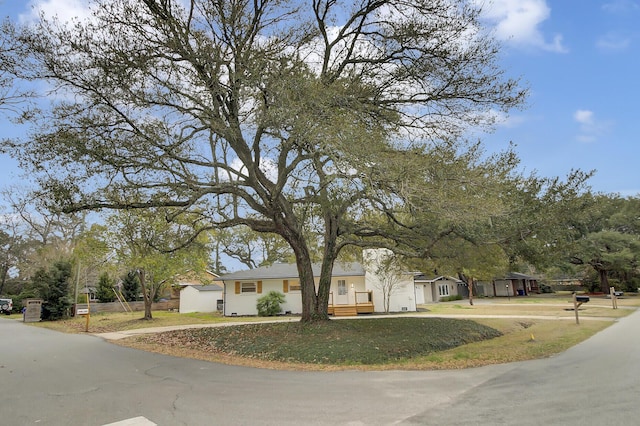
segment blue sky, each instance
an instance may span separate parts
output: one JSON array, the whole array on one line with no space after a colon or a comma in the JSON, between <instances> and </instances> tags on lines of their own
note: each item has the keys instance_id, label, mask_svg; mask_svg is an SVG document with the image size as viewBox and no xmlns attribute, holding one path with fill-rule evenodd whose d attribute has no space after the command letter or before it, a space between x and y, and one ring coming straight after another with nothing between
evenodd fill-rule
<instances>
[{"instance_id":1,"label":"blue sky","mask_svg":"<svg viewBox=\"0 0 640 426\"><path fill-rule=\"evenodd\" d=\"M515 111L490 134L478 134L490 152L503 149L513 142L522 161L522 167L529 172L535 171L542 176L565 176L571 169L596 170L596 176L589 182L595 191L632 196L640 195L640 108L637 104L640 93L640 0L476 0L486 4L486 22L495 28L496 35L504 44L502 63L508 75L521 78L530 90L526 109ZM0 15L27 18L35 5L67 17L85 13L82 0L0 0ZM0 156L0 187L20 182L20 172L15 162L5 156ZM0 116L0 137L13 136L22 132Z\"/></svg>"}]
</instances>

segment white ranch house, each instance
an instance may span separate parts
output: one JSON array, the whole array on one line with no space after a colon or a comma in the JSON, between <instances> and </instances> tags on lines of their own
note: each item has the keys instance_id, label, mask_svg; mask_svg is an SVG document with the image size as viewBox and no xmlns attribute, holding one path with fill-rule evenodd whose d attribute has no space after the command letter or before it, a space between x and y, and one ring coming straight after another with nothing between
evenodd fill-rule
<instances>
[{"instance_id":1,"label":"white ranch house","mask_svg":"<svg viewBox=\"0 0 640 426\"><path fill-rule=\"evenodd\" d=\"M302 309L299 278L295 264L276 264L271 266L236 272L220 277L224 284L224 316L257 315L257 299L271 291L277 291L285 295L285 301L282 307L283 313L300 314ZM377 258L387 253L380 250L365 250L364 256L370 266L365 268L360 262L349 263L335 262L331 283L329 303L329 313L335 315L355 315L359 313L383 312L383 278L374 272ZM433 294L433 288L438 288L436 283L429 283L429 290L425 291L426 283L415 281L413 272L405 272L398 275L389 299L389 312L415 312L418 304L437 301L441 298ZM314 264L313 269L317 285L320 272L320 264ZM457 294L457 284L448 290L449 294ZM424 298L429 292L429 299Z\"/></svg>"}]
</instances>

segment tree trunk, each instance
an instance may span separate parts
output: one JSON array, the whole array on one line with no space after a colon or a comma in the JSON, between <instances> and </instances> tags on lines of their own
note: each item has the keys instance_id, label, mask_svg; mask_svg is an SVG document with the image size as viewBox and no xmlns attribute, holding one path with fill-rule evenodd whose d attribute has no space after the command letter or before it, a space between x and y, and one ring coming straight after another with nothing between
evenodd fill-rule
<instances>
[{"instance_id":1,"label":"tree trunk","mask_svg":"<svg viewBox=\"0 0 640 426\"><path fill-rule=\"evenodd\" d=\"M329 258L325 257L322 262L320 278L318 286L317 297L315 309L313 314L314 320L329 320L328 310L328 306L332 273L334 260Z\"/></svg>"},{"instance_id":2,"label":"tree trunk","mask_svg":"<svg viewBox=\"0 0 640 426\"><path fill-rule=\"evenodd\" d=\"M598 274L600 279L601 289L604 294L608 294L610 286L609 286L607 270L603 269L597 269Z\"/></svg>"},{"instance_id":3,"label":"tree trunk","mask_svg":"<svg viewBox=\"0 0 640 426\"><path fill-rule=\"evenodd\" d=\"M147 290L146 275L144 269L139 269L138 272L139 279L142 292L145 310L143 320L152 320L152 309L153 295L149 293L151 289Z\"/></svg>"},{"instance_id":4,"label":"tree trunk","mask_svg":"<svg viewBox=\"0 0 640 426\"><path fill-rule=\"evenodd\" d=\"M301 322L310 322L314 320L317 307L317 299L315 287L315 283L311 259L305 240L301 235L291 229L285 228L285 232L281 234L290 245L294 253L296 261L296 265L300 281L302 302L302 311Z\"/></svg>"},{"instance_id":5,"label":"tree trunk","mask_svg":"<svg viewBox=\"0 0 640 426\"><path fill-rule=\"evenodd\" d=\"M324 217L326 226L324 253L318 287L316 291L315 281L310 254L305 238L297 229L295 225L286 220L276 220L279 234L288 242L294 253L301 286L302 308L301 322L325 321L329 320L328 311L328 305L333 267L337 254L336 244L338 219L330 214Z\"/></svg>"},{"instance_id":6,"label":"tree trunk","mask_svg":"<svg viewBox=\"0 0 640 426\"><path fill-rule=\"evenodd\" d=\"M317 303L317 299L315 291L315 283L313 271L309 256L305 259L301 259L296 256L296 263L300 280L301 287L302 307L302 311L301 322L310 322L316 319L315 315Z\"/></svg>"},{"instance_id":7,"label":"tree trunk","mask_svg":"<svg viewBox=\"0 0 640 426\"><path fill-rule=\"evenodd\" d=\"M473 289L474 279L472 276L469 280L468 284L469 292L469 301L470 305L474 305L473 300Z\"/></svg>"},{"instance_id":8,"label":"tree trunk","mask_svg":"<svg viewBox=\"0 0 640 426\"><path fill-rule=\"evenodd\" d=\"M390 302L391 290L392 289L388 288L384 290L383 294L384 298L383 302L385 314L386 312L388 315L390 308Z\"/></svg>"},{"instance_id":9,"label":"tree trunk","mask_svg":"<svg viewBox=\"0 0 640 426\"><path fill-rule=\"evenodd\" d=\"M4 287L7 279L8 273L8 268L4 267L2 269L0 283L0 294L3 294Z\"/></svg>"},{"instance_id":10,"label":"tree trunk","mask_svg":"<svg viewBox=\"0 0 640 426\"><path fill-rule=\"evenodd\" d=\"M327 212L324 217L325 226L323 258L321 268L320 278L318 286L315 309L312 316L314 320L318 321L329 320L328 310L328 306L331 284L333 267L338 253L337 245L338 223L338 217L331 212Z\"/></svg>"}]
</instances>

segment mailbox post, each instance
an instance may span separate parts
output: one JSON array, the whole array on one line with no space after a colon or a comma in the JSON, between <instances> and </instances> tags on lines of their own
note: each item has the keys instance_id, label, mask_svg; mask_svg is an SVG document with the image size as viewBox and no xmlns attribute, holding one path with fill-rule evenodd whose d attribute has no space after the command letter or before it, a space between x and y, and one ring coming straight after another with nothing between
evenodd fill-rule
<instances>
[{"instance_id":1,"label":"mailbox post","mask_svg":"<svg viewBox=\"0 0 640 426\"><path fill-rule=\"evenodd\" d=\"M612 305L613 309L617 309L618 308L617 301L617 297L615 289L615 287L610 287L610 296L612 301Z\"/></svg>"},{"instance_id":2,"label":"mailbox post","mask_svg":"<svg viewBox=\"0 0 640 426\"><path fill-rule=\"evenodd\" d=\"M576 324L579 324L579 315L578 311L580 306L584 303L588 303L591 297L587 296L578 296L575 291L574 293L573 291L573 300L575 316L576 320Z\"/></svg>"},{"instance_id":3,"label":"mailbox post","mask_svg":"<svg viewBox=\"0 0 640 426\"><path fill-rule=\"evenodd\" d=\"M84 316L86 321L85 322L85 332L89 332L90 312L89 294L87 292L87 303L86 308L77 308L76 310L76 314L79 315Z\"/></svg>"}]
</instances>

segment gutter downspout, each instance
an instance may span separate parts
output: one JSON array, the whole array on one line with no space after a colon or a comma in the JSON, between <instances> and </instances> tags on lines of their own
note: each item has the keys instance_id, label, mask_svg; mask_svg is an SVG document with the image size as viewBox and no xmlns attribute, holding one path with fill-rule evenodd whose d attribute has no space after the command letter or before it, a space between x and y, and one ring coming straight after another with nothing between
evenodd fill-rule
<instances>
[{"instance_id":1,"label":"gutter downspout","mask_svg":"<svg viewBox=\"0 0 640 426\"><path fill-rule=\"evenodd\" d=\"M226 317L227 296L226 292L227 286L226 288L226 283L223 279L223 317Z\"/></svg>"}]
</instances>

